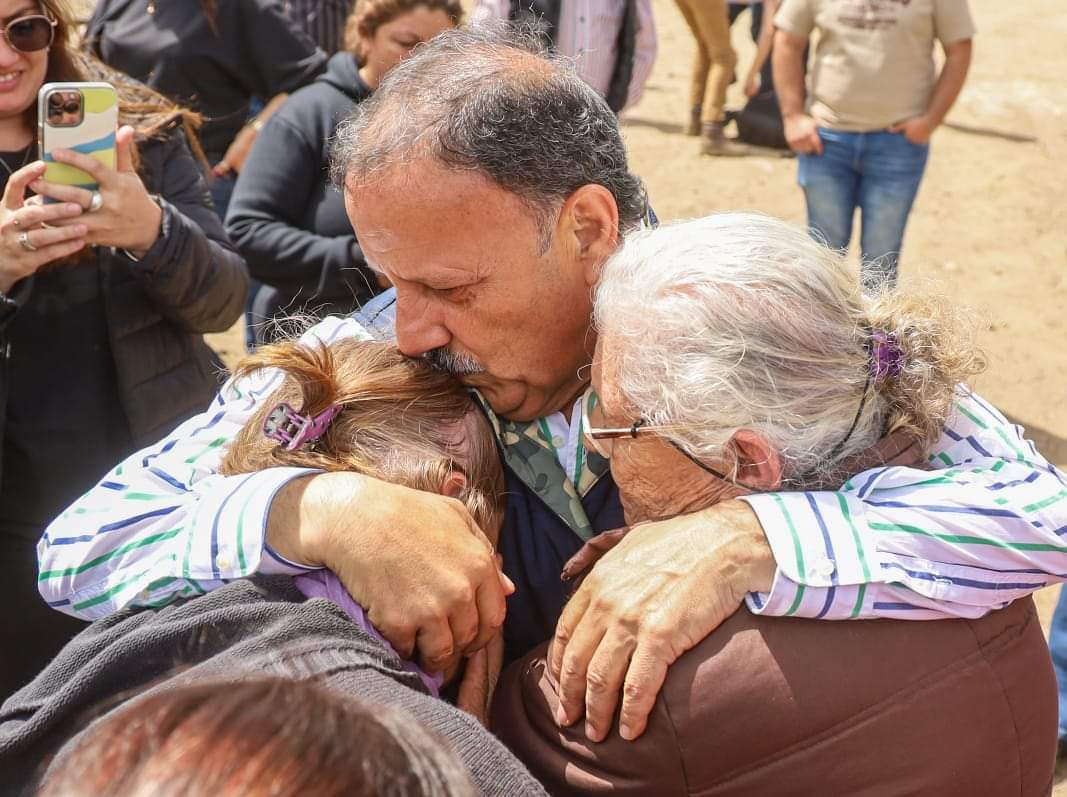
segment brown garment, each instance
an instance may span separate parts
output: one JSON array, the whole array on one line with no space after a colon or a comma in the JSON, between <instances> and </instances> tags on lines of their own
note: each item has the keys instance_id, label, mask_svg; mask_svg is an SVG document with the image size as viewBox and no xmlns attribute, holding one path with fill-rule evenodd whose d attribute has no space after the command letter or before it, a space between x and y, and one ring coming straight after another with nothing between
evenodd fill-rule
<instances>
[{"instance_id":1,"label":"brown garment","mask_svg":"<svg viewBox=\"0 0 1067 797\"><path fill-rule=\"evenodd\" d=\"M938 797L1029 797L1051 792L1057 734L1057 691L1049 654L1032 600L1028 598L978 620L908 621L880 620L837 622L755 616L743 608L671 666L644 735L634 742L623 741L615 730L602 744L588 742L581 722L572 728L558 729L554 719L559 700L545 664L547 643L515 663L503 674L493 705L491 728L555 797L603 793L640 796L765 797L772 795L932 795ZM852 474L880 464L920 466L923 451L907 433L896 432L842 465L842 470L803 486L830 490ZM570 577L589 567L625 534L624 530L594 537L566 566Z\"/></svg>"},{"instance_id":2,"label":"brown garment","mask_svg":"<svg viewBox=\"0 0 1067 797\"><path fill-rule=\"evenodd\" d=\"M506 670L494 701L491 728L555 797L601 793L638 796L893 795L909 794L966 797L1050 794L1057 736L1056 684L1033 602L1028 598L978 620L831 622L755 616L743 609L674 664L653 711L646 733L634 742L625 742L614 732L600 745L586 741L581 725L559 730L553 719L558 701L546 668L544 645Z\"/></svg>"}]
</instances>

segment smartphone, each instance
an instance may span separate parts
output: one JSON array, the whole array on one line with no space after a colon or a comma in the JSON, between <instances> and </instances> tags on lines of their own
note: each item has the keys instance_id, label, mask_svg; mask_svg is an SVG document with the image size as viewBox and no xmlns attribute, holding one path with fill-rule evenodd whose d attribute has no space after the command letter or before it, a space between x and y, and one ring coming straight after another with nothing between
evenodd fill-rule
<instances>
[{"instance_id":1,"label":"smartphone","mask_svg":"<svg viewBox=\"0 0 1067 797\"><path fill-rule=\"evenodd\" d=\"M79 187L94 192L98 187L96 181L85 171L53 160L52 153L58 149L69 149L89 155L109 167L114 169L116 158L116 137L118 114L118 103L115 89L110 84L102 82L66 82L62 83L47 83L40 88L38 96L38 137L40 157L46 164L44 179L50 182Z\"/></svg>"}]
</instances>

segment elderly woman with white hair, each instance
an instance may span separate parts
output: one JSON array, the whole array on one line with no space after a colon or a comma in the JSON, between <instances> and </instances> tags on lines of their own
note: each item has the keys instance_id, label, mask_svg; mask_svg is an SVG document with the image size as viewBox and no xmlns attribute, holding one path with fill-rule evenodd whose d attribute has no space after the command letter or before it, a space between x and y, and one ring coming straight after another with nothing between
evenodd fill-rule
<instances>
[{"instance_id":1,"label":"elderly woman with white hair","mask_svg":"<svg viewBox=\"0 0 1067 797\"><path fill-rule=\"evenodd\" d=\"M634 581L625 563L629 547L646 532L639 524L770 491L824 489L883 490L888 502L900 481L880 483L879 464L911 465L904 479L922 480L927 459L958 443L982 448L981 414L992 411L962 384L983 366L958 314L937 301L895 292L868 297L838 254L810 240L804 231L760 215L724 214L637 234L605 267L596 295L597 346L585 424L586 437L610 462L631 529L596 538L576 558L572 573L599 557L563 614L564 636L513 665L505 675L494 706L493 728L554 795L599 793L675 795L828 794L1040 794L1050 788L1056 737L1056 691L1046 648L1031 599L1016 597L1004 581L1006 607L984 617L925 623L875 619L843 624L760 616L760 595L708 636L688 617L715 592L712 584L700 595L662 589L674 576L647 559L646 581ZM624 675L620 732L591 745L581 727L568 727L561 701L576 680L571 649L590 643L594 649L589 670ZM611 588L644 595L643 608L583 639L582 625L601 608L589 595L609 595ZM633 688L633 674L663 658L677 659L651 692ZM900 606L922 613L925 598L900 586ZM855 618L877 616L861 587L855 595ZM613 690L613 677L589 679L589 690ZM890 530L914 535L916 563L922 548L920 529ZM693 568L709 541L693 538ZM656 644L674 646L673 656L647 655ZM679 628L656 626L662 616L684 618ZM668 594L669 607L647 600L649 594ZM795 594L794 612L805 600L802 586Z\"/></svg>"}]
</instances>

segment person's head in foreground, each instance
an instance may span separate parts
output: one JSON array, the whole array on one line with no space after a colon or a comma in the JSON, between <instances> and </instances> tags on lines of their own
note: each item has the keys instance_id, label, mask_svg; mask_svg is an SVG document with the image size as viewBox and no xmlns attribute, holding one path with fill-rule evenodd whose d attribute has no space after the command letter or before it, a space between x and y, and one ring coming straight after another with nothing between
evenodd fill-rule
<instances>
[{"instance_id":1,"label":"person's head in foreground","mask_svg":"<svg viewBox=\"0 0 1067 797\"><path fill-rule=\"evenodd\" d=\"M801 228L757 214L729 213L671 225L633 235L603 269L596 293L595 323L600 338L593 366L594 399L586 432L593 445L608 457L630 523L694 511L744 492L837 487L857 470L852 462L890 433L899 433L898 447L885 460L913 443L922 456L939 436L958 385L983 368L983 358L970 344L963 316L938 299L898 292L867 296L842 256L815 241Z\"/></svg>"},{"instance_id":2,"label":"person's head in foreground","mask_svg":"<svg viewBox=\"0 0 1067 797\"><path fill-rule=\"evenodd\" d=\"M267 797L346 797L351 794L366 797L452 797L478 794L459 760L446 745L405 711L364 702L307 682L273 677L239 683L219 682L187 685L150 694L105 717L54 765L37 793L42 797Z\"/></svg>"},{"instance_id":3,"label":"person's head in foreground","mask_svg":"<svg viewBox=\"0 0 1067 797\"><path fill-rule=\"evenodd\" d=\"M344 39L345 49L355 57L360 68L360 75L370 88L375 88L386 73L410 53L415 46L462 22L463 8L459 0L358 0L345 23Z\"/></svg>"},{"instance_id":4,"label":"person's head in foreground","mask_svg":"<svg viewBox=\"0 0 1067 797\"><path fill-rule=\"evenodd\" d=\"M538 52L538 40L510 30L480 27L447 31L419 48L387 74L378 89L338 131L332 169L367 262L390 280L397 290L396 336L399 347L410 356L430 353L435 361L481 391L497 414L524 421L555 412L580 395L595 340L590 333L591 291L602 263L618 246L620 235L638 227L647 209L641 182L629 170L616 116L564 59Z\"/></svg>"},{"instance_id":5,"label":"person's head in foreground","mask_svg":"<svg viewBox=\"0 0 1067 797\"><path fill-rule=\"evenodd\" d=\"M983 360L967 341L963 316L938 301L898 293L864 297L856 274L838 254L813 241L805 231L762 215L722 214L634 234L604 268L595 298L598 344L585 434L609 459L630 524L700 509L748 491L836 488L854 474L889 462L913 466L921 482L928 449L939 435L960 383L980 369ZM556 721L557 691L541 648L506 671L494 705L492 727L554 795L591 793L681 795L928 793L933 794L1038 793L1050 780L1056 729L1055 686L1036 614L1028 598L981 619L920 623L884 620L838 624L757 616L744 608L674 661L641 737L631 743L614 730L600 744L589 744L581 723L562 729ZM817 505L797 522L819 523Z\"/></svg>"}]
</instances>

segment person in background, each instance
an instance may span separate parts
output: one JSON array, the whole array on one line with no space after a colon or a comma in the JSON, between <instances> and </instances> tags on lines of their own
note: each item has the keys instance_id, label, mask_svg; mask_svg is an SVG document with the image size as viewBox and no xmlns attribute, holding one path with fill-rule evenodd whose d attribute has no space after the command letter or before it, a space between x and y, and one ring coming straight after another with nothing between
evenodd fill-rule
<instances>
[{"instance_id":1,"label":"person in background","mask_svg":"<svg viewBox=\"0 0 1067 797\"><path fill-rule=\"evenodd\" d=\"M968 72L975 29L966 0L933 0L921 3L890 2L876 5L832 0L784 0L775 18L776 31L773 49L773 74L789 146L798 153L798 181L805 194L809 229L834 248L847 249L851 236L855 209L861 212L860 247L864 281L869 286L895 282L906 224L926 166L931 137L956 100ZM809 36L818 31L808 103L805 107L804 60ZM933 51L935 42L940 42L946 58L939 74L935 70Z\"/></svg>"},{"instance_id":2,"label":"person in background","mask_svg":"<svg viewBox=\"0 0 1067 797\"><path fill-rule=\"evenodd\" d=\"M36 797L138 797L167 794L188 797L245 797L249 795L339 797L475 797L480 794L453 750L408 713L395 708L368 703L311 682L274 678L237 683L221 681L189 685L147 696L104 718L51 767Z\"/></svg>"},{"instance_id":3,"label":"person in background","mask_svg":"<svg viewBox=\"0 0 1067 797\"><path fill-rule=\"evenodd\" d=\"M269 320L279 313L347 314L381 290L374 274L367 266L348 219L341 193L329 182L329 146L339 122L374 91L382 77L416 45L461 22L462 8L459 0L360 0L346 26L346 50L331 57L327 71L310 85L294 93L261 133L233 194L226 224L229 234L250 265L251 276L258 282L250 301L248 340L250 346L269 338Z\"/></svg>"},{"instance_id":4,"label":"person in background","mask_svg":"<svg viewBox=\"0 0 1067 797\"><path fill-rule=\"evenodd\" d=\"M201 334L224 331L240 316L248 281L244 262L231 246L210 205L200 163L193 157L185 131L191 128L192 116L150 90L85 57L72 47L73 25L70 9L56 0L0 0L0 19L6 20L0 40L0 70L13 76L0 94L0 161L4 168L0 221L0 383L2 462L0 466L0 600L9 612L0 629L0 698L29 680L82 625L58 615L38 598L36 547L49 520L77 494L108 470L108 463L165 434L208 404L217 389L218 363ZM83 154L58 149L54 160L88 171L100 187L95 192L43 180L45 164L35 160L37 91L45 81L107 80L115 86L119 105L115 168ZM116 497L129 492L119 478L111 483Z\"/></svg>"},{"instance_id":5,"label":"person in background","mask_svg":"<svg viewBox=\"0 0 1067 797\"><path fill-rule=\"evenodd\" d=\"M363 609L330 570L320 569L297 576L242 580L205 595L191 589L179 604L117 613L91 626L69 643L34 681L0 707L0 767L6 787L20 788L34 775L37 764L73 746L79 758L101 743L93 726L73 742L78 716L102 703L113 713L100 721L109 728L121 728L120 718L144 716L170 690L223 678L231 685L265 677L313 681L326 691L382 708L404 710L451 745L483 794L545 797L541 788L480 724L485 722L503 647L497 630L488 646L458 666L434 673L400 655L380 636L378 607ZM476 543L493 552L501 529L504 488L501 465L489 421L458 380L424 360L404 357L392 344L334 337L342 319L330 318L302 339L263 347L239 364L224 390L231 396L262 395L266 398L226 447L221 472L241 480L258 471L312 467L328 478L360 474L388 480L405 492L435 494L472 513L480 526ZM215 718L228 738L235 738L248 718L226 715ZM431 605L441 599L428 584L420 587L419 600ZM225 745L216 755L234 754L234 767L247 758ZM438 696L446 685L455 695L455 707ZM269 710L285 720L285 711L270 703ZM148 689L144 698L130 698L130 693Z\"/></svg>"},{"instance_id":6,"label":"person in background","mask_svg":"<svg viewBox=\"0 0 1067 797\"><path fill-rule=\"evenodd\" d=\"M285 0L291 16L301 29L326 54L331 56L344 48L344 34L345 22L353 10L356 0Z\"/></svg>"},{"instance_id":7,"label":"person in background","mask_svg":"<svg viewBox=\"0 0 1067 797\"><path fill-rule=\"evenodd\" d=\"M220 219L224 218L235 179L263 123L283 103L285 95L309 83L325 68L327 57L294 23L280 0L105 0L99 0L83 35L91 52L106 63L203 115L201 141L212 171L211 196ZM267 103L256 118L249 120L249 109L254 98Z\"/></svg>"},{"instance_id":8,"label":"person in background","mask_svg":"<svg viewBox=\"0 0 1067 797\"><path fill-rule=\"evenodd\" d=\"M512 665L500 681L491 727L556 797L610 793L619 797L709 795L1040 795L1051 787L1055 738L1055 685L1036 609L1027 595L980 619L925 622L892 620L822 623L767 617L757 598L706 637L683 618L679 628L660 626L673 607L691 607L707 590L685 591L679 571L651 569L635 580L624 565L649 522L761 492L844 486L844 492L872 490L893 501L893 481L853 475L869 468L906 465L919 478L929 457L977 455L990 437L987 405L963 384L985 365L972 343L973 318L935 297L893 292L864 296L856 270L797 226L754 214L731 212L635 233L604 267L595 294L596 345L584 429L592 445L609 458L630 529L593 538L565 571L570 578L586 575L564 611L556 641ZM595 685L621 703L621 734L603 732L614 711L586 719L600 729L595 746L586 743L587 729L556 724L575 679L575 651L594 649ZM660 584L664 602L638 608L605 628L585 622L600 610L590 596L639 594ZM653 688L618 690L610 673L638 673L651 666L658 676ZM678 659L662 670L645 656L668 639ZM690 541L673 541L685 552L714 542L696 529ZM982 584L1013 600L1012 588L989 575ZM651 707L649 721L634 727L632 709L639 704ZM871 616L863 591L856 596L855 616Z\"/></svg>"},{"instance_id":9,"label":"person in background","mask_svg":"<svg viewBox=\"0 0 1067 797\"><path fill-rule=\"evenodd\" d=\"M725 0L675 0L677 5L693 35L697 48L692 71L690 94L690 114L686 134L701 137L700 152L705 155L720 156L748 155L749 150L726 137L724 131L726 119L725 104L727 87L733 79L737 58L730 39L730 27Z\"/></svg>"},{"instance_id":10,"label":"person in background","mask_svg":"<svg viewBox=\"0 0 1067 797\"><path fill-rule=\"evenodd\" d=\"M655 60L658 46L651 0L476 0L471 17L474 25L491 20L528 21L535 23L556 51L575 60L579 75L601 95L616 114L640 101Z\"/></svg>"}]
</instances>

